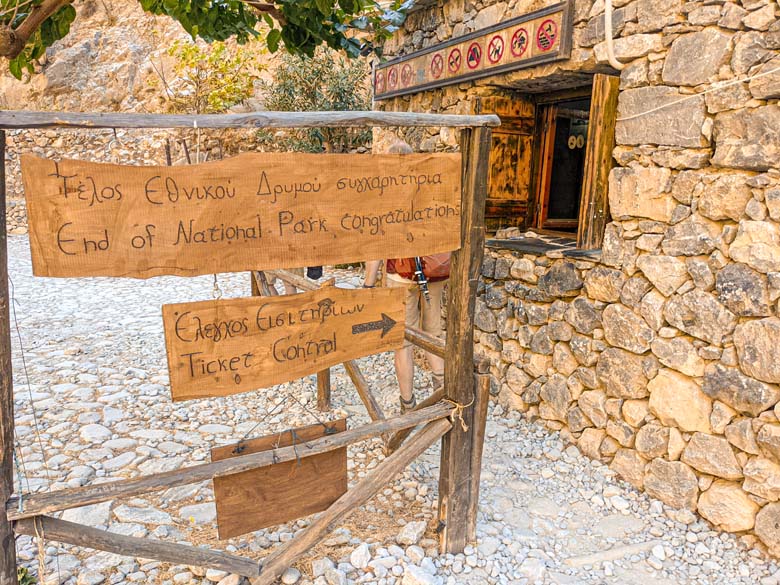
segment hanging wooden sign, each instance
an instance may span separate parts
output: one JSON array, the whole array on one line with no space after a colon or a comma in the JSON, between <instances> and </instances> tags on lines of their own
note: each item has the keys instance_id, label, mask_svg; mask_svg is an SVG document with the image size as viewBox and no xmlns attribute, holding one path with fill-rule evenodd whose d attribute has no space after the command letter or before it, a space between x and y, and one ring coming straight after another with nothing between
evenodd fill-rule
<instances>
[{"instance_id":1,"label":"hanging wooden sign","mask_svg":"<svg viewBox=\"0 0 780 585\"><path fill-rule=\"evenodd\" d=\"M559 60L568 59L571 53L572 35L571 1L566 1L474 32L392 60L377 66L374 72L374 89L375 99L384 99L488 76Z\"/></svg>"},{"instance_id":2,"label":"hanging wooden sign","mask_svg":"<svg viewBox=\"0 0 780 585\"><path fill-rule=\"evenodd\" d=\"M227 539L310 515L325 510L347 491L347 447L307 457L304 451L299 459L213 479L217 514L218 535L220 539ZM272 435L215 448L211 452L211 461L219 461L230 458L289 446L316 439L329 434L346 430L346 418L340 420L293 429Z\"/></svg>"},{"instance_id":3,"label":"hanging wooden sign","mask_svg":"<svg viewBox=\"0 0 780 585\"><path fill-rule=\"evenodd\" d=\"M189 166L159 167L124 166L71 160L53 161L25 154L22 158L22 172L29 216L33 272L40 277L119 276L144 278L160 275L192 275L343 263L375 258L406 257L454 250L460 247L460 154L356 155L349 154L249 153L220 161Z\"/></svg>"},{"instance_id":4,"label":"hanging wooden sign","mask_svg":"<svg viewBox=\"0 0 780 585\"><path fill-rule=\"evenodd\" d=\"M234 394L291 381L352 359L401 347L404 337L405 309L405 290L397 288L349 289L329 287L314 291L287 296L238 298L165 305L162 309L172 396L173 401Z\"/></svg>"}]
</instances>

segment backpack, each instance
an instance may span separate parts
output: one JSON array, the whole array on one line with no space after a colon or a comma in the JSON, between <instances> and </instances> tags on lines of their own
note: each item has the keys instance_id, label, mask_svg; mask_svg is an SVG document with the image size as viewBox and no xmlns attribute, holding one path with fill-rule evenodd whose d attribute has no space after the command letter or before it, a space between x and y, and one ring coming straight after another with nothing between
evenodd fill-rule
<instances>
[{"instance_id":1,"label":"backpack","mask_svg":"<svg viewBox=\"0 0 780 585\"><path fill-rule=\"evenodd\" d=\"M450 263L451 253L445 252L421 257L424 275L429 282L436 282L448 279L450 272ZM387 272L397 274L402 277L414 281L416 268L414 258L403 258L401 259L389 259L386 264Z\"/></svg>"}]
</instances>

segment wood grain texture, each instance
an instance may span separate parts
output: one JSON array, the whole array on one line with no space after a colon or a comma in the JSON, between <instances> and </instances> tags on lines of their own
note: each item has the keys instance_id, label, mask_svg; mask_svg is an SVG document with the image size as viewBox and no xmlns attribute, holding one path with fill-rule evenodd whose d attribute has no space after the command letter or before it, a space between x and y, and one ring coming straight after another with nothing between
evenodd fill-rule
<instances>
[{"instance_id":1,"label":"wood grain texture","mask_svg":"<svg viewBox=\"0 0 780 585\"><path fill-rule=\"evenodd\" d=\"M0 223L0 501L5 502L11 497L13 490L14 411L13 392L13 376L10 331L10 303L8 283L8 266L6 218L5 212ZM12 527L3 512L0 516L0 585L17 585L14 533ZM6 164L5 160L6 138L5 132L0 129L0 209L6 210Z\"/></svg>"},{"instance_id":2,"label":"wood grain texture","mask_svg":"<svg viewBox=\"0 0 780 585\"><path fill-rule=\"evenodd\" d=\"M459 247L459 154L365 154L245 153L232 158L188 166L130 166L63 160L58 162L23 154L22 173L28 208L34 274L58 277L103 276L146 278L161 275L181 276L343 263L384 256L404 257L450 251Z\"/></svg>"},{"instance_id":3,"label":"wood grain texture","mask_svg":"<svg viewBox=\"0 0 780 585\"><path fill-rule=\"evenodd\" d=\"M16 532L33 537L37 534L43 534L46 540L60 542L126 556L150 559L176 564L196 566L221 570L247 577L253 577L259 574L259 562L219 551L143 538L132 537L46 516L33 517L16 522Z\"/></svg>"},{"instance_id":4,"label":"wood grain texture","mask_svg":"<svg viewBox=\"0 0 780 585\"><path fill-rule=\"evenodd\" d=\"M317 408L322 412L328 412L331 407L331 368L327 368L317 373Z\"/></svg>"},{"instance_id":5,"label":"wood grain texture","mask_svg":"<svg viewBox=\"0 0 780 585\"><path fill-rule=\"evenodd\" d=\"M474 384L474 327L473 320L478 282L480 277L485 241L484 213L488 176L488 165L491 142L491 130L481 128L461 131L461 150L463 157L462 226L462 248L453 254L449 288L444 390L446 398L462 406L461 421L456 421L451 432L446 435L442 445L439 488L439 523L443 528L440 534L442 551L454 554L461 553L468 541L471 500L471 485L475 389Z\"/></svg>"},{"instance_id":6,"label":"wood grain texture","mask_svg":"<svg viewBox=\"0 0 780 585\"><path fill-rule=\"evenodd\" d=\"M400 446L413 431L413 428L409 428L398 431L387 438L386 445L386 453L391 453L398 449ZM419 410L433 405L444 399L444 392L443 388L434 391L434 392L415 406L413 410Z\"/></svg>"},{"instance_id":7,"label":"wood grain texture","mask_svg":"<svg viewBox=\"0 0 780 585\"><path fill-rule=\"evenodd\" d=\"M471 492L469 501L468 530L468 542L476 542L477 538L476 532L477 516L479 508L479 500L482 460L486 428L488 407L490 400L490 376L486 374L475 374L475 383L476 391L474 409L472 440L471 484L470 488Z\"/></svg>"},{"instance_id":8,"label":"wood grain texture","mask_svg":"<svg viewBox=\"0 0 780 585\"><path fill-rule=\"evenodd\" d=\"M593 89L589 119L588 134L585 149L585 162L578 228L577 242L578 248L591 249L600 248L609 214L608 203L608 178L613 165L612 153L615 145L615 128L620 79L616 76L596 74L593 80Z\"/></svg>"},{"instance_id":9,"label":"wood grain texture","mask_svg":"<svg viewBox=\"0 0 780 585\"><path fill-rule=\"evenodd\" d=\"M23 508L20 513L18 497L12 497L6 504L6 513L10 519L15 520L121 498L136 496L178 486L187 485L276 463L295 460L302 451L312 455L329 451L406 428L410 428L448 416L452 410L452 404L439 403L431 407L388 419L370 423L354 429L310 441L298 447L286 447L278 449L275 454L264 452L237 457L221 461L195 465L153 475L55 491L48 493L25 495Z\"/></svg>"},{"instance_id":10,"label":"wood grain texture","mask_svg":"<svg viewBox=\"0 0 780 585\"><path fill-rule=\"evenodd\" d=\"M347 447L319 454L308 456L305 450L299 449L299 459L214 479L214 485L219 539L226 539L307 516L326 509L347 491ZM219 461L247 454L275 450L282 447L297 446L309 441L346 430L346 418L335 421L293 429L267 436L244 441L237 444L216 447L211 450L212 461Z\"/></svg>"},{"instance_id":11,"label":"wood grain texture","mask_svg":"<svg viewBox=\"0 0 780 585\"><path fill-rule=\"evenodd\" d=\"M121 113L98 113L15 111L0 111L0 129L51 128L238 128L246 127L263 128L360 127L397 126L401 127L430 126L457 127L498 126L501 120L494 116L431 114L404 112L358 111L280 112L254 112L238 114L222 114L176 115Z\"/></svg>"},{"instance_id":12,"label":"wood grain texture","mask_svg":"<svg viewBox=\"0 0 780 585\"><path fill-rule=\"evenodd\" d=\"M174 401L226 395L267 387L296 379L362 356L400 348L403 342L405 311L405 294L401 289L344 289L328 287L323 289L292 295L223 299L166 305L162 309L172 397Z\"/></svg>"},{"instance_id":13,"label":"wood grain texture","mask_svg":"<svg viewBox=\"0 0 780 585\"><path fill-rule=\"evenodd\" d=\"M418 432L410 441L371 471L357 484L320 515L292 541L277 548L262 561L260 576L251 581L252 585L272 585L297 558L327 536L337 523L358 507L364 504L377 493L392 479L434 443L447 433L452 426L448 420L439 420L429 424Z\"/></svg>"}]
</instances>

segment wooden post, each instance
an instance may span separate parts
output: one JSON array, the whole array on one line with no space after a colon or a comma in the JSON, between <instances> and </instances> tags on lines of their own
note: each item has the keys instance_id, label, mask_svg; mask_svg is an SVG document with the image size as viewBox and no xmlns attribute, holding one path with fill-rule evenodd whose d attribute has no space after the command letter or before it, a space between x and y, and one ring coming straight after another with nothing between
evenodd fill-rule
<instances>
[{"instance_id":1,"label":"wooden post","mask_svg":"<svg viewBox=\"0 0 780 585\"><path fill-rule=\"evenodd\" d=\"M462 245L453 255L449 287L444 389L445 398L461 405L460 420L456 419L452 429L444 438L442 444L439 491L439 522L441 551L455 554L462 552L468 540L472 490L472 480L475 386L473 353L473 318L477 288L484 250L485 231L484 219L488 174L488 163L491 145L491 132L489 128L475 128L461 131L462 175L461 224Z\"/></svg>"},{"instance_id":2,"label":"wooden post","mask_svg":"<svg viewBox=\"0 0 780 585\"><path fill-rule=\"evenodd\" d=\"M329 411L331 407L331 372L330 367L317 373L317 397L318 409L323 412Z\"/></svg>"},{"instance_id":3,"label":"wooden post","mask_svg":"<svg viewBox=\"0 0 780 585\"><path fill-rule=\"evenodd\" d=\"M8 284L8 266L6 220L6 173L5 154L6 138L5 131L0 130L0 206L3 216L0 226L0 502L5 503L13 493L14 419L12 366L10 328L10 304ZM17 585L14 531L4 509L0 514L0 585Z\"/></svg>"},{"instance_id":4,"label":"wooden post","mask_svg":"<svg viewBox=\"0 0 780 585\"><path fill-rule=\"evenodd\" d=\"M472 461L470 506L468 528L468 539L471 543L476 541L476 524L479 505L479 498L482 460L484 440L486 430L487 414L490 398L490 376L486 374L476 374L476 394L474 408Z\"/></svg>"}]
</instances>

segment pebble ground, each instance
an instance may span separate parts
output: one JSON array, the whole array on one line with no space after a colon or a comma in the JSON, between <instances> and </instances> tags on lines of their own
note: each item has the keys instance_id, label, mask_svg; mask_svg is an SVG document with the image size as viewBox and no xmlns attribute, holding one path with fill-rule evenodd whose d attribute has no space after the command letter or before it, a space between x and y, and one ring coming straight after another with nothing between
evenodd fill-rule
<instances>
[{"instance_id":1,"label":"pebble ground","mask_svg":"<svg viewBox=\"0 0 780 585\"><path fill-rule=\"evenodd\" d=\"M284 584L346 585L351 583L413 585L475 584L780 585L779 564L744 546L737 537L720 533L690 513L673 511L615 478L607 467L589 460L545 429L497 406L491 407L483 467L478 543L459 555L437 555L434 530L439 450L434 447L284 575ZM13 330L18 479L24 492L39 492L158 472L209 460L210 447L316 422L315 416L333 419L346 415L352 427L369 420L342 368L334 369L334 410L326 415L311 412L316 400L313 378L231 397L174 403L170 399L161 320L161 304L213 298L213 277L132 279L53 279L32 277L27 236L9 237L9 260L18 329ZM308 525L306 519L221 542L217 538L211 481L144 496L67 511L64 518L124 534L173 541L190 541L258 559ZM45 566L42 582L84 585L137 583L238 585L242 580L236 575L86 550L21 536L16 540L20 563L36 576L41 555ZM360 359L361 366L387 412L397 412L397 399L390 353ZM349 477L354 483L384 457L376 439L350 448ZM249 295L248 274L220 275L219 285L225 297ZM416 384L420 396L430 391L430 378L418 368ZM340 283L351 287L359 283L355 272L334 271ZM266 415L285 395L289 397L277 414Z\"/></svg>"}]
</instances>

